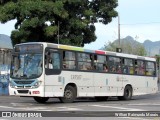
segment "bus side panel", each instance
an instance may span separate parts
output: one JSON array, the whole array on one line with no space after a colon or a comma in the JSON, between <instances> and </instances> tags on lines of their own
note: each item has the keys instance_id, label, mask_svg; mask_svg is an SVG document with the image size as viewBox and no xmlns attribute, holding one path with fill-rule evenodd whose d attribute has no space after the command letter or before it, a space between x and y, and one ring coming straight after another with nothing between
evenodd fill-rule
<instances>
[{"instance_id":1,"label":"bus side panel","mask_svg":"<svg viewBox=\"0 0 160 120\"><path fill-rule=\"evenodd\" d=\"M126 82L124 81L123 83L124 89L127 84L128 84L132 86L133 91L132 95L134 96L135 95L142 95L147 94L147 92L146 81L147 81L145 76L136 76L128 75L124 75L124 78L128 81Z\"/></svg>"},{"instance_id":2,"label":"bus side panel","mask_svg":"<svg viewBox=\"0 0 160 120\"><path fill-rule=\"evenodd\" d=\"M114 96L121 95L123 94L122 87L122 75L113 74L103 73L95 73L94 76L94 80L95 92L95 96Z\"/></svg>"},{"instance_id":3,"label":"bus side panel","mask_svg":"<svg viewBox=\"0 0 160 120\"><path fill-rule=\"evenodd\" d=\"M147 84L146 82L147 89L147 93L151 94L152 93L156 93L158 90L158 86L157 81L158 83L157 79L159 78L155 77L148 77L146 78L147 82L146 80Z\"/></svg>"},{"instance_id":4,"label":"bus side panel","mask_svg":"<svg viewBox=\"0 0 160 120\"><path fill-rule=\"evenodd\" d=\"M65 87L69 84L75 84L77 88L77 97L94 96L94 92L93 79L93 73L86 72L82 72L66 71L62 71L60 75L46 75L45 78L45 96L48 97L46 96L55 97L62 97L64 93Z\"/></svg>"},{"instance_id":5,"label":"bus side panel","mask_svg":"<svg viewBox=\"0 0 160 120\"><path fill-rule=\"evenodd\" d=\"M95 73L87 72L81 72L67 71L63 71L61 75L63 78L64 76L64 84L65 86L71 83L75 84L77 88L77 97L83 97L90 96L94 96L94 92L93 79L93 74Z\"/></svg>"},{"instance_id":6,"label":"bus side panel","mask_svg":"<svg viewBox=\"0 0 160 120\"><path fill-rule=\"evenodd\" d=\"M77 82L75 82L78 87L78 97L86 97L84 96L93 97L94 95L94 82L93 84L94 79L93 74L95 73L87 72L82 72L80 73L82 77L82 78L78 80L74 80Z\"/></svg>"},{"instance_id":7,"label":"bus side panel","mask_svg":"<svg viewBox=\"0 0 160 120\"><path fill-rule=\"evenodd\" d=\"M58 75L45 75L45 84L44 82L45 86L45 89L44 87L45 93L45 97L52 97L63 96L63 89L64 89L63 85L64 87L63 83L63 79Z\"/></svg>"}]
</instances>

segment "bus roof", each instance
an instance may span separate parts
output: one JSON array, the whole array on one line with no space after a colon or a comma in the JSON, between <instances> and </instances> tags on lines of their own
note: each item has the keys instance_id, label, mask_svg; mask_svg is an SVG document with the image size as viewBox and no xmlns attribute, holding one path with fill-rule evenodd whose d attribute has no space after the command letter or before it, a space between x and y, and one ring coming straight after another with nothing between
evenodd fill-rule
<instances>
[{"instance_id":1,"label":"bus roof","mask_svg":"<svg viewBox=\"0 0 160 120\"><path fill-rule=\"evenodd\" d=\"M136 59L147 60L152 61L156 61L156 59L152 57L148 57L135 55L131 54L121 53L109 51L99 50L93 50L87 49L80 47L73 46L67 45L57 44L53 43L41 42L27 42L29 43L24 43L18 44L16 45L29 44L46 44L47 47L56 48L68 50L78 51L82 52L93 53L104 55L107 55L116 56L130 58Z\"/></svg>"}]
</instances>

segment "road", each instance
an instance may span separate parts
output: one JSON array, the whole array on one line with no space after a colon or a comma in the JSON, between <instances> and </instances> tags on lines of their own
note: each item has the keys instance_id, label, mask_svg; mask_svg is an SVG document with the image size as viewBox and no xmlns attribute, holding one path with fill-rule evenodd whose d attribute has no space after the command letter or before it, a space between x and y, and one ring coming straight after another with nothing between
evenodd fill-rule
<instances>
[{"instance_id":1,"label":"road","mask_svg":"<svg viewBox=\"0 0 160 120\"><path fill-rule=\"evenodd\" d=\"M100 117L100 119L105 119L105 117L109 118L112 117L111 119L113 120L118 118L119 119L135 119L139 120L142 119L149 120L152 118L156 120L160 119L160 92L158 92L158 93L150 95L136 96L131 99L133 100L127 101L120 101L115 97L110 97L108 101L104 101L98 102L94 99L93 98L85 99L78 99L73 103L60 103L59 99L55 98L50 98L48 102L45 104L40 104L34 101L33 98L20 97L10 96L0 96L0 111L2 112L6 111L21 112L36 112L36 113L40 112L43 117L46 117L47 115L57 117L60 119L64 118L67 119L67 117L73 117L69 119L73 119L74 117L78 117L79 120L81 116L88 120L89 118L87 117L93 117L97 120L98 119L99 120L99 118L95 118L96 117ZM146 114L145 112L150 113L152 111L158 111L159 117L153 116L149 117L143 116L134 116L136 117L125 116L125 113L130 114L134 113L137 114L142 114L143 112ZM121 115L117 117L116 116L116 115ZM46 118L49 119L49 118L50 117ZM9 118L5 119L6 120Z\"/></svg>"}]
</instances>

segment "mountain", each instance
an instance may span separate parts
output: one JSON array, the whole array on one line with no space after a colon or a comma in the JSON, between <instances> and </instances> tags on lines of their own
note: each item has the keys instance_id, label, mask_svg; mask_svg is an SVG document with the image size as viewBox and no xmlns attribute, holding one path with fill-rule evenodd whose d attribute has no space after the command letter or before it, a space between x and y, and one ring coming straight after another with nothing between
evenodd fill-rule
<instances>
[{"instance_id":1,"label":"mountain","mask_svg":"<svg viewBox=\"0 0 160 120\"><path fill-rule=\"evenodd\" d=\"M9 36L2 34L0 34L0 48L2 48L13 49L13 47L11 39Z\"/></svg>"},{"instance_id":2,"label":"mountain","mask_svg":"<svg viewBox=\"0 0 160 120\"><path fill-rule=\"evenodd\" d=\"M123 44L126 45L123 43L129 43L133 46L138 46L136 45L143 44L137 41L132 37L131 36L127 36L126 38L121 39L122 46Z\"/></svg>"},{"instance_id":3,"label":"mountain","mask_svg":"<svg viewBox=\"0 0 160 120\"><path fill-rule=\"evenodd\" d=\"M158 54L160 54L160 41L153 42L150 40L146 40L142 43L138 42L139 41L134 40L134 38L130 36L128 36L122 40L125 42L125 41L129 41L133 44L142 44L144 47L147 53L147 56L154 56Z\"/></svg>"},{"instance_id":4,"label":"mountain","mask_svg":"<svg viewBox=\"0 0 160 120\"><path fill-rule=\"evenodd\" d=\"M124 49L122 51L125 53L129 53L130 55L130 51L128 51L128 47L133 47L131 48L136 49L138 45L139 46L142 46L140 45L144 46L144 47L146 51L146 55L149 56L154 56L160 54L160 41L153 42L150 40L146 40L142 43L139 42L132 37L130 36L128 36L120 40L120 42L122 46L120 46ZM114 49L113 44L115 47L119 46L119 40L115 40L112 44L112 46ZM106 48L109 48L109 46L105 46L104 48L100 48L103 50ZM129 50L131 50L131 54L134 54L132 49ZM130 45L132 46L127 46ZM137 54L136 52L135 54ZM112 49L111 50L112 52Z\"/></svg>"},{"instance_id":5,"label":"mountain","mask_svg":"<svg viewBox=\"0 0 160 120\"><path fill-rule=\"evenodd\" d=\"M160 54L160 41L153 42L150 40L145 40L143 44L149 56L154 56Z\"/></svg>"}]
</instances>

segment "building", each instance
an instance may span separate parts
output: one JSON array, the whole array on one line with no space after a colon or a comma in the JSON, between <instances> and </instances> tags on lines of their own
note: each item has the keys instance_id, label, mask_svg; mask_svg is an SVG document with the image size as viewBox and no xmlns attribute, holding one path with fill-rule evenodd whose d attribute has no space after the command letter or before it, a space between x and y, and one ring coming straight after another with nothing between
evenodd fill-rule
<instances>
[{"instance_id":1,"label":"building","mask_svg":"<svg viewBox=\"0 0 160 120\"><path fill-rule=\"evenodd\" d=\"M9 36L1 34L0 35L0 95L8 95L8 91L9 77L10 66L11 62L11 52L13 48L12 42Z\"/></svg>"}]
</instances>

